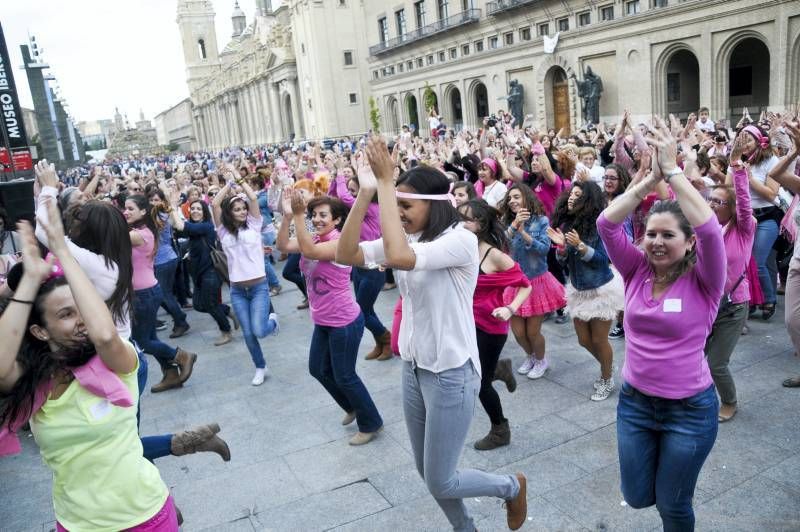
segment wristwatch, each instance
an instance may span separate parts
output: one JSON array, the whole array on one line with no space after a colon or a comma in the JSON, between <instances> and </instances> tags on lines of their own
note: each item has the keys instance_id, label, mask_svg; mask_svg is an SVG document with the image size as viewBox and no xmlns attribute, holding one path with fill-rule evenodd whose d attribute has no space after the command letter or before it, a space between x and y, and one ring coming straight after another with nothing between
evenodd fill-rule
<instances>
[{"instance_id":1,"label":"wristwatch","mask_svg":"<svg viewBox=\"0 0 800 532\"><path fill-rule=\"evenodd\" d=\"M584 253L586 251L587 247L585 243L581 242L577 247L577 249L580 253Z\"/></svg>"}]
</instances>

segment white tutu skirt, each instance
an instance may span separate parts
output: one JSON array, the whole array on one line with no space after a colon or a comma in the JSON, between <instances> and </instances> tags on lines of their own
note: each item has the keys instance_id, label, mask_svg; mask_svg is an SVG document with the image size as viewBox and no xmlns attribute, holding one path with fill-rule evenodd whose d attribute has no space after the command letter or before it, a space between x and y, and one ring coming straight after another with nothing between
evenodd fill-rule
<instances>
[{"instance_id":1,"label":"white tutu skirt","mask_svg":"<svg viewBox=\"0 0 800 532\"><path fill-rule=\"evenodd\" d=\"M595 289L583 290L576 290L571 284L566 287L567 309L571 317L586 321L597 319L610 321L616 319L618 312L624 310L624 287L622 279L618 272L612 268L614 276L609 282Z\"/></svg>"}]
</instances>

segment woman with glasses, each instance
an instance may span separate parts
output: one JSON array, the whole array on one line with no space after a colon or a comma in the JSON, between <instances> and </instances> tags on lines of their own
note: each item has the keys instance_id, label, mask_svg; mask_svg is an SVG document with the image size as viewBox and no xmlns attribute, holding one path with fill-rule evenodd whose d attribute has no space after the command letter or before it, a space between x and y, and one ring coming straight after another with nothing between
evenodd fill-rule
<instances>
[{"instance_id":1,"label":"woman with glasses","mask_svg":"<svg viewBox=\"0 0 800 532\"><path fill-rule=\"evenodd\" d=\"M735 384L728 366L733 351L748 317L749 290L746 269L750 259L756 227L748 187L748 164L741 161L743 142L740 135L734 143L732 155L733 186L717 185L711 189L708 202L722 228L727 260L727 274L724 294L715 320L705 346L705 353L711 374L721 401L718 417L719 422L727 422L737 413L737 400Z\"/></svg>"}]
</instances>

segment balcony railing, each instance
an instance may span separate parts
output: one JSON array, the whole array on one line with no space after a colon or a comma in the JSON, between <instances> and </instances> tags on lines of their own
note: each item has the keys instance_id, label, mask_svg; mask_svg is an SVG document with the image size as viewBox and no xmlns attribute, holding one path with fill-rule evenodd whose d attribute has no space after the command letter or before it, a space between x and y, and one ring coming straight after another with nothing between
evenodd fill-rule
<instances>
[{"instance_id":1,"label":"balcony railing","mask_svg":"<svg viewBox=\"0 0 800 532\"><path fill-rule=\"evenodd\" d=\"M375 56L383 54L398 48L447 31L454 28L473 23L478 22L480 17L481 9L470 9L427 25L402 35L370 47L369 51L371 55Z\"/></svg>"},{"instance_id":2,"label":"balcony railing","mask_svg":"<svg viewBox=\"0 0 800 532\"><path fill-rule=\"evenodd\" d=\"M487 15L492 16L526 5L541 1L539 0L497 0L493 1L487 2Z\"/></svg>"}]
</instances>

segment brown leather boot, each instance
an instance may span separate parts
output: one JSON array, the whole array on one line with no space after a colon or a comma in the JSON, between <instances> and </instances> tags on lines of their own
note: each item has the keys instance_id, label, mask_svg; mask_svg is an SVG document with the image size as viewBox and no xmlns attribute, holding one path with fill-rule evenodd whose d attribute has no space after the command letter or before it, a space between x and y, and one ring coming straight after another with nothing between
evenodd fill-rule
<instances>
[{"instance_id":1,"label":"brown leather boot","mask_svg":"<svg viewBox=\"0 0 800 532\"><path fill-rule=\"evenodd\" d=\"M175 456L180 456L202 452L213 452L218 454L225 462L230 461L230 451L226 442L216 435L220 430L218 423L212 423L173 435L171 442L171 453Z\"/></svg>"},{"instance_id":2,"label":"brown leather boot","mask_svg":"<svg viewBox=\"0 0 800 532\"><path fill-rule=\"evenodd\" d=\"M180 369L180 383L183 384L190 378L193 370L193 366L197 359L197 354L188 352L178 347L175 359L175 363L177 363Z\"/></svg>"},{"instance_id":3,"label":"brown leather boot","mask_svg":"<svg viewBox=\"0 0 800 532\"><path fill-rule=\"evenodd\" d=\"M497 425L493 424L489 433L483 438L475 442L474 447L477 450L492 450L502 446L510 445L510 428L507 420Z\"/></svg>"},{"instance_id":4,"label":"brown leather boot","mask_svg":"<svg viewBox=\"0 0 800 532\"><path fill-rule=\"evenodd\" d=\"M506 387L509 392L514 392L517 386L517 382L511 366L511 359L505 358L499 361L496 367L493 379L493 381L501 381L505 383Z\"/></svg>"},{"instance_id":5,"label":"brown leather boot","mask_svg":"<svg viewBox=\"0 0 800 532\"><path fill-rule=\"evenodd\" d=\"M387 330L380 338L382 344L382 348L380 356L376 359L379 361L384 361L391 360L394 356L392 351L391 344L391 333Z\"/></svg>"},{"instance_id":6,"label":"brown leather boot","mask_svg":"<svg viewBox=\"0 0 800 532\"><path fill-rule=\"evenodd\" d=\"M182 387L182 382L179 373L178 368L172 367L163 371L163 378L159 383L151 387L151 393L157 393L176 388Z\"/></svg>"},{"instance_id":7,"label":"brown leather boot","mask_svg":"<svg viewBox=\"0 0 800 532\"><path fill-rule=\"evenodd\" d=\"M365 360L373 360L378 358L382 355L384 345L382 341L383 336L374 336L376 344L374 348L365 356Z\"/></svg>"},{"instance_id":8,"label":"brown leather boot","mask_svg":"<svg viewBox=\"0 0 800 532\"><path fill-rule=\"evenodd\" d=\"M526 478L524 474L520 473L515 473L520 486L518 494L515 498L506 501L507 519L508 528L512 530L517 530L525 523L527 515L527 499Z\"/></svg>"}]
</instances>

